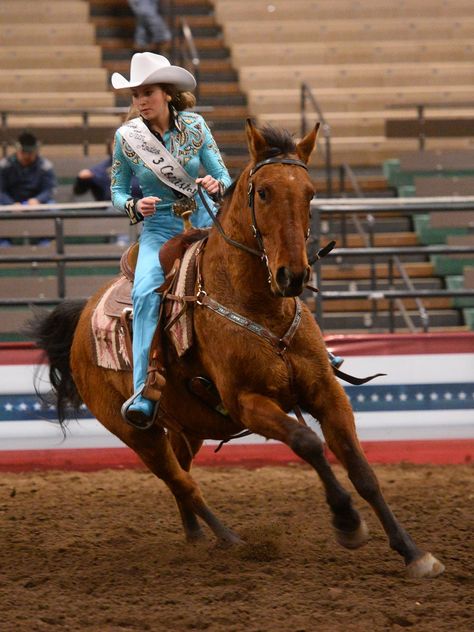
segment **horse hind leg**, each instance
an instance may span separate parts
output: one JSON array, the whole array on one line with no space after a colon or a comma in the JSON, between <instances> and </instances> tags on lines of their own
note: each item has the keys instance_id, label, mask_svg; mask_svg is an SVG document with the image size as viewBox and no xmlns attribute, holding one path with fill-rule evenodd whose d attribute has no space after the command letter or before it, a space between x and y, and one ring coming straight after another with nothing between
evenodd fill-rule
<instances>
[{"instance_id":1,"label":"horse hind leg","mask_svg":"<svg viewBox=\"0 0 474 632\"><path fill-rule=\"evenodd\" d=\"M337 541L343 546L350 549L355 549L364 545L368 539L368 528L357 511L352 505L351 495L344 488L337 479L325 456L322 442L312 430L299 424L285 413L275 402L265 397L255 394L245 393L240 396L239 401L241 405L242 420L249 429L268 438L276 439L288 445L299 456L312 466L318 474L324 486L327 502L332 514L332 523L334 527Z\"/></svg>"},{"instance_id":2,"label":"horse hind leg","mask_svg":"<svg viewBox=\"0 0 474 632\"><path fill-rule=\"evenodd\" d=\"M196 455L202 444L201 440L186 436L181 433L173 432L169 432L169 438L174 452L182 469L189 473L194 456ZM177 505L180 513L187 541L190 542L196 542L205 538L205 534L197 518L196 513L180 500L176 498Z\"/></svg>"},{"instance_id":3,"label":"horse hind leg","mask_svg":"<svg viewBox=\"0 0 474 632\"><path fill-rule=\"evenodd\" d=\"M444 566L432 555L421 550L398 522L384 498L377 479L364 454L357 437L352 409L342 387L336 380L332 379L323 385L319 385L324 396L318 398L318 404L309 412L319 420L328 446L348 472L348 476L361 497L369 503L380 521L388 537L390 546L404 558L407 576L414 578L434 577L444 572Z\"/></svg>"},{"instance_id":4,"label":"horse hind leg","mask_svg":"<svg viewBox=\"0 0 474 632\"><path fill-rule=\"evenodd\" d=\"M186 537L193 539L198 536L200 527L197 521L196 516L202 519L214 533L218 540L225 544L241 544L240 538L220 521L210 509L205 501L197 483L190 474L181 466L166 433L156 426L145 432L131 428L128 439L123 439L139 456L148 468L159 478L163 480L175 497L183 521Z\"/></svg>"}]
</instances>

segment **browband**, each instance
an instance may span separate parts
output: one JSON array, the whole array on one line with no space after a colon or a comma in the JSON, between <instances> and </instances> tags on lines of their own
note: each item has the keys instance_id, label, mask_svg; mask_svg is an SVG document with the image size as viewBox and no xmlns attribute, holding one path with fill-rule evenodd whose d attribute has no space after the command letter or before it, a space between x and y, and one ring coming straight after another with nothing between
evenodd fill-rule
<instances>
[{"instance_id":1,"label":"browband","mask_svg":"<svg viewBox=\"0 0 474 632\"><path fill-rule=\"evenodd\" d=\"M307 165L302 161L297 159L283 158L272 157L257 163L250 171L249 175L251 176L262 167L271 164L292 164L303 168L308 171Z\"/></svg>"}]
</instances>

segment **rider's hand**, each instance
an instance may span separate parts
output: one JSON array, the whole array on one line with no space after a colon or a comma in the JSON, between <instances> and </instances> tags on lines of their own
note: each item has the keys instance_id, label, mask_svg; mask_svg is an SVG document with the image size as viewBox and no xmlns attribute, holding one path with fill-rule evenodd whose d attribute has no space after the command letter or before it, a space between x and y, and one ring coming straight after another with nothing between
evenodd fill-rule
<instances>
[{"instance_id":1,"label":"rider's hand","mask_svg":"<svg viewBox=\"0 0 474 632\"><path fill-rule=\"evenodd\" d=\"M148 196L150 197L145 197L140 199L137 204L137 209L141 214L144 217L150 216L154 215L157 209L157 206L161 199L157 197L153 196Z\"/></svg>"},{"instance_id":2,"label":"rider's hand","mask_svg":"<svg viewBox=\"0 0 474 632\"><path fill-rule=\"evenodd\" d=\"M216 194L220 192L220 182L211 176L207 174L205 177L196 179L196 184L200 184L206 191L208 193L212 195Z\"/></svg>"}]
</instances>

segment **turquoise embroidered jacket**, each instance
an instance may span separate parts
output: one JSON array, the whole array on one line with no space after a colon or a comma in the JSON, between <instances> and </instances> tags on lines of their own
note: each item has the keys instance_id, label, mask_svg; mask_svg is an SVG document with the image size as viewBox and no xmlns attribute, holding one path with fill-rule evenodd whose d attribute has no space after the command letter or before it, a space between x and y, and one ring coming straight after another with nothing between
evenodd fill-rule
<instances>
[{"instance_id":1,"label":"turquoise embroidered jacket","mask_svg":"<svg viewBox=\"0 0 474 632\"><path fill-rule=\"evenodd\" d=\"M166 149L180 162L191 177L195 178L205 175L210 175L221 182L225 189L230 185L231 179L223 161L220 152L208 126L203 117L196 113L184 111L177 114L171 129L164 134L163 139ZM172 189L165 184L149 169L117 131L115 137L113 160L111 175L111 193L113 205L128 214L133 225L144 218L136 211L134 201L131 197L131 182L133 174L137 177L144 197L157 195L161 200L158 206L158 211L170 211L172 204L178 200ZM192 221L194 226L200 227L210 225L210 220L198 194L195 196L198 208L193 215Z\"/></svg>"}]
</instances>

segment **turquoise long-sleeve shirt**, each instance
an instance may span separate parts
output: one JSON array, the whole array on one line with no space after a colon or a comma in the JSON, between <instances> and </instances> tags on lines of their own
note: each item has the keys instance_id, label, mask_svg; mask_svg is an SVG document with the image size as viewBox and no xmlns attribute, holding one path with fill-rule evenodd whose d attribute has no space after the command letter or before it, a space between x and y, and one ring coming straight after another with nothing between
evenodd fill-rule
<instances>
[{"instance_id":1,"label":"turquoise long-sleeve shirt","mask_svg":"<svg viewBox=\"0 0 474 632\"><path fill-rule=\"evenodd\" d=\"M165 133L162 139L165 147L178 161L192 178L199 178L201 166L205 175L210 175L221 182L224 188L229 186L231 179L212 134L202 116L193 112L184 111L176 114L169 129ZM155 196L161 199L158 206L158 211L169 211L177 198L172 189L164 183L150 170L122 137L118 129L115 138L111 177L111 194L113 205L128 214L132 224L144 219L136 210L133 198L131 198L131 183L133 174L138 180L144 197ZM210 225L210 220L198 195L196 195L197 209L192 218L193 225L199 227Z\"/></svg>"}]
</instances>

